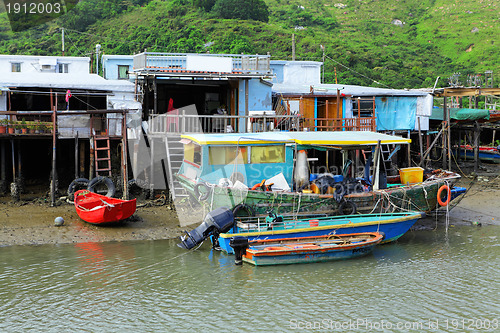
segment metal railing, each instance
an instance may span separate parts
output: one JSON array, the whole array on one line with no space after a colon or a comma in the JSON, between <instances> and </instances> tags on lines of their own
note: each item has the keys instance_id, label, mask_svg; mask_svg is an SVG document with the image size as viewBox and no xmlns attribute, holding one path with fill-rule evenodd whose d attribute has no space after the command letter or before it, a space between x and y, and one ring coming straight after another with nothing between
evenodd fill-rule
<instances>
[{"instance_id":1,"label":"metal railing","mask_svg":"<svg viewBox=\"0 0 500 333\"><path fill-rule=\"evenodd\" d=\"M155 135L189 133L216 133L247 132L264 132L276 130L298 130L299 126L299 117L295 115L260 115L244 116L222 115L196 115L184 114L181 110L181 114L169 114L151 115L148 121L149 133Z\"/></svg>"},{"instance_id":2,"label":"metal railing","mask_svg":"<svg viewBox=\"0 0 500 333\"><path fill-rule=\"evenodd\" d=\"M376 117L357 117L355 118L304 118L301 123L300 130L306 129L310 131L376 131Z\"/></svg>"},{"instance_id":3,"label":"metal railing","mask_svg":"<svg viewBox=\"0 0 500 333\"><path fill-rule=\"evenodd\" d=\"M199 54L177 53L168 53L144 52L133 56L133 63L134 71L158 71L167 70L190 71L187 67L187 60L188 56L220 57L232 59L232 73L255 74L271 74L270 61L271 55L247 55L225 54Z\"/></svg>"},{"instance_id":4,"label":"metal railing","mask_svg":"<svg viewBox=\"0 0 500 333\"><path fill-rule=\"evenodd\" d=\"M282 130L291 131L295 130L322 131L376 131L376 117L364 118L306 118L296 115L260 115L244 116L222 115L198 115L186 114L182 111L178 114L169 114L151 115L148 121L149 133L155 135L190 133L216 133L247 132L264 132L276 130Z\"/></svg>"}]
</instances>

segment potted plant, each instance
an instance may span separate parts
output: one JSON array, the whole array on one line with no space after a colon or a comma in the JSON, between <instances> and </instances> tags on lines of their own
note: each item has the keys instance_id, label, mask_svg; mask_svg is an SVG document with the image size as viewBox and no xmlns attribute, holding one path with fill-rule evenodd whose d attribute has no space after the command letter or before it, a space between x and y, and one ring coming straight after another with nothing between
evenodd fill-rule
<instances>
[{"instance_id":1,"label":"potted plant","mask_svg":"<svg viewBox=\"0 0 500 333\"><path fill-rule=\"evenodd\" d=\"M8 133L10 134L14 134L15 132L15 126L14 128L15 124L14 126L15 122L11 120L8 123Z\"/></svg>"},{"instance_id":2,"label":"potted plant","mask_svg":"<svg viewBox=\"0 0 500 333\"><path fill-rule=\"evenodd\" d=\"M36 121L32 124L34 128L34 132L35 134L39 134L40 132L40 125L41 125L39 120L34 120Z\"/></svg>"},{"instance_id":3,"label":"potted plant","mask_svg":"<svg viewBox=\"0 0 500 333\"><path fill-rule=\"evenodd\" d=\"M15 126L14 124L15 130L15 134L21 134L22 125L18 122L15 122Z\"/></svg>"},{"instance_id":4,"label":"potted plant","mask_svg":"<svg viewBox=\"0 0 500 333\"><path fill-rule=\"evenodd\" d=\"M36 132L37 127L36 124L32 124L34 123L28 125L28 129L30 134L35 134Z\"/></svg>"},{"instance_id":5,"label":"potted plant","mask_svg":"<svg viewBox=\"0 0 500 333\"><path fill-rule=\"evenodd\" d=\"M41 123L38 127L39 133L44 133L46 131L46 127L45 124Z\"/></svg>"},{"instance_id":6,"label":"potted plant","mask_svg":"<svg viewBox=\"0 0 500 333\"><path fill-rule=\"evenodd\" d=\"M21 129L21 133L23 134L27 134L28 132L28 127L24 118L23 118L21 122L20 129Z\"/></svg>"},{"instance_id":7,"label":"potted plant","mask_svg":"<svg viewBox=\"0 0 500 333\"><path fill-rule=\"evenodd\" d=\"M7 130L8 119L4 118L6 119L1 119L0 122L0 134L4 134L8 131Z\"/></svg>"}]
</instances>

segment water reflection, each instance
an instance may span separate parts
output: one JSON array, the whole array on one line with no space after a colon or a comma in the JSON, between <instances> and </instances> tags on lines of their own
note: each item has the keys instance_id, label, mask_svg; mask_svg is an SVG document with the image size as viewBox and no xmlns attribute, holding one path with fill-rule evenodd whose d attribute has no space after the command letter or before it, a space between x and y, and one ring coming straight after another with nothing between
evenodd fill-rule
<instances>
[{"instance_id":1,"label":"water reflection","mask_svg":"<svg viewBox=\"0 0 500 333\"><path fill-rule=\"evenodd\" d=\"M499 282L500 265L499 227L490 226L481 228L462 227L450 228L447 236L444 230L411 231L395 243L377 247L372 255L347 261L269 267L235 266L233 256L213 251L208 242L193 252L176 247L177 240L105 243L85 243L72 245L0 247L0 332L33 331L69 331L110 332L120 331L205 332L233 331L288 332L293 323L328 320L343 321L361 319L376 321L411 321L437 319L499 318Z\"/></svg>"}]
</instances>

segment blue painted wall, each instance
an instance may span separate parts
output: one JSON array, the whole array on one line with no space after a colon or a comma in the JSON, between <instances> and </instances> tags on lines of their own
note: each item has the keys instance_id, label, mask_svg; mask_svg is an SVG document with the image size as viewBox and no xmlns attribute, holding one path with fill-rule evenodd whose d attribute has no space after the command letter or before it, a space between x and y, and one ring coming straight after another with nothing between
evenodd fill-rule
<instances>
[{"instance_id":1,"label":"blue painted wall","mask_svg":"<svg viewBox=\"0 0 500 333\"><path fill-rule=\"evenodd\" d=\"M270 66L272 70L272 71L275 76L272 81L274 83L283 83L284 79L284 67L286 63L285 61L271 61Z\"/></svg>"},{"instance_id":2,"label":"blue painted wall","mask_svg":"<svg viewBox=\"0 0 500 333\"><path fill-rule=\"evenodd\" d=\"M242 80L244 79L239 80L238 93L238 115L245 115L245 85L248 81L248 111L272 111L272 86L266 83L262 82L260 78L252 78L254 79ZM240 125L239 132L245 132L244 122L241 122Z\"/></svg>"},{"instance_id":3,"label":"blue painted wall","mask_svg":"<svg viewBox=\"0 0 500 333\"><path fill-rule=\"evenodd\" d=\"M132 56L124 56L119 58L116 56L107 57L109 56L104 55L102 59L103 72L103 76L105 79L114 80L118 79L118 65L128 65L130 72L133 68L133 60Z\"/></svg>"}]
</instances>

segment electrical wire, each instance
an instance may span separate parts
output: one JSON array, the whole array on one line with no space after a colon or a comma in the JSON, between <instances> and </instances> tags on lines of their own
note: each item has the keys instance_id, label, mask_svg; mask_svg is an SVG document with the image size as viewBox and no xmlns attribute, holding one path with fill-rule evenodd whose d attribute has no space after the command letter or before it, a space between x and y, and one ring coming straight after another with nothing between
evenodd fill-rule
<instances>
[{"instance_id":1,"label":"electrical wire","mask_svg":"<svg viewBox=\"0 0 500 333\"><path fill-rule=\"evenodd\" d=\"M387 88L391 88L391 87L387 85L377 81L365 75L358 72L353 69L348 67L337 61L331 58L327 55L325 55L326 58L332 61L348 70L353 72L379 85L381 85L387 87Z\"/></svg>"}]
</instances>

